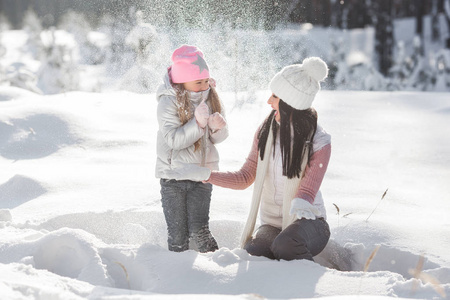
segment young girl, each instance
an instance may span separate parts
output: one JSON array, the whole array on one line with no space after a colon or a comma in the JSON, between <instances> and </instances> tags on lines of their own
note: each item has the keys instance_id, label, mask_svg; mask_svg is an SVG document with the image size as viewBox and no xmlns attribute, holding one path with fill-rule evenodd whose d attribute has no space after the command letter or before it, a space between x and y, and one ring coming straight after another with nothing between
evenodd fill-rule
<instances>
[{"instance_id":1,"label":"young girl","mask_svg":"<svg viewBox=\"0 0 450 300\"><path fill-rule=\"evenodd\" d=\"M157 113L158 123L156 177L160 178L162 205L168 229L168 250L179 252L188 250L190 239L194 242L199 252L215 251L219 248L209 229L209 212L212 189L212 185L208 183L203 183L189 172L189 166L200 166L205 168L209 174L210 170L218 170L219 156L215 144L227 139L228 133L223 106L215 90L213 81L210 77L208 66L201 51L195 46L184 45L174 51L172 57L172 64L169 68L164 78L164 83L158 88L157 95L158 104Z\"/></svg>"},{"instance_id":2,"label":"young girl","mask_svg":"<svg viewBox=\"0 0 450 300\"><path fill-rule=\"evenodd\" d=\"M241 240L241 246L253 255L285 260L302 259L311 260L325 248L330 236L329 226L326 221L326 212L319 189L328 165L331 151L331 138L317 123L317 112L310 106L320 88L320 83L327 75L327 65L319 58L307 58L301 64L288 66L274 76L270 84L272 94L268 101L273 110L257 131L255 135L252 148L246 161L240 170L235 172L212 172L207 182L224 187L236 189L244 189L254 183L253 197L249 215ZM252 237L259 208L261 225Z\"/></svg>"}]
</instances>

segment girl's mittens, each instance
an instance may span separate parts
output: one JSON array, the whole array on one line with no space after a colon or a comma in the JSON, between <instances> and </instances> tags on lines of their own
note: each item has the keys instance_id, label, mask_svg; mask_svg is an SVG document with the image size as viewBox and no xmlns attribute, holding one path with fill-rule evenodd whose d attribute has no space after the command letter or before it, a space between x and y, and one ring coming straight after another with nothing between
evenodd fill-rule
<instances>
[{"instance_id":1,"label":"girl's mittens","mask_svg":"<svg viewBox=\"0 0 450 300\"><path fill-rule=\"evenodd\" d=\"M226 122L225 118L218 112L215 112L215 113L209 116L208 123L209 128L213 131L216 131L221 129L225 127L227 123Z\"/></svg>"},{"instance_id":2,"label":"girl's mittens","mask_svg":"<svg viewBox=\"0 0 450 300\"><path fill-rule=\"evenodd\" d=\"M196 107L194 114L198 125L202 128L205 128L208 123L209 115L209 109L207 105L204 100Z\"/></svg>"}]
</instances>

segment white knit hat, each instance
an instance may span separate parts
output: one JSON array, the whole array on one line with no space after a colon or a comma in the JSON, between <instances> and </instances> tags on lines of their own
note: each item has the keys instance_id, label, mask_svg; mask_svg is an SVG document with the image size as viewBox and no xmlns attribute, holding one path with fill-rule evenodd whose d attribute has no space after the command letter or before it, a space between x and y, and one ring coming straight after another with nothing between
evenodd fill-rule
<instances>
[{"instance_id":1,"label":"white knit hat","mask_svg":"<svg viewBox=\"0 0 450 300\"><path fill-rule=\"evenodd\" d=\"M272 92L278 97L292 107L299 110L304 110L310 108L315 96L320 89L320 81L322 81L328 76L328 68L326 63L318 57L310 57L303 60L302 64L296 64L288 66L284 68L274 76L269 85Z\"/></svg>"}]
</instances>

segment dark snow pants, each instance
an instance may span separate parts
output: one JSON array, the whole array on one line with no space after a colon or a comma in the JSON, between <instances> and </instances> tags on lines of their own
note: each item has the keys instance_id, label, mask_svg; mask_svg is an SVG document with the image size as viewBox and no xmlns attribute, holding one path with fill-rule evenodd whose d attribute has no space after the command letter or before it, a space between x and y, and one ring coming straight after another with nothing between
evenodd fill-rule
<instances>
[{"instance_id":1,"label":"dark snow pants","mask_svg":"<svg viewBox=\"0 0 450 300\"><path fill-rule=\"evenodd\" d=\"M217 250L218 246L216 241L209 230L209 213L212 189L212 185L208 183L197 182L188 180L184 180L178 181L174 180L160 179L161 189L162 205L168 231L168 248L170 251L181 252L189 249L189 243L190 239L194 242L199 252L208 252Z\"/></svg>"},{"instance_id":2,"label":"dark snow pants","mask_svg":"<svg viewBox=\"0 0 450 300\"><path fill-rule=\"evenodd\" d=\"M257 256L264 256L273 259L283 260L306 259L311 260L324 249L329 239L330 235L329 224L322 218L314 220L302 219L295 221L284 230L272 226L267 224L260 226L253 237L247 243L244 248L249 254Z\"/></svg>"}]
</instances>

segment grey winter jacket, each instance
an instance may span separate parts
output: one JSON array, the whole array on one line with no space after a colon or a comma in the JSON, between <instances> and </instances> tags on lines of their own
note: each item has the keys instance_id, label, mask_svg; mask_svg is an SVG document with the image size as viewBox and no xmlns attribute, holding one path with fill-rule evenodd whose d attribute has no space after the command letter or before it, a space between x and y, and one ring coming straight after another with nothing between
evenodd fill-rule
<instances>
[{"instance_id":1,"label":"grey winter jacket","mask_svg":"<svg viewBox=\"0 0 450 300\"><path fill-rule=\"evenodd\" d=\"M173 179L168 177L165 171L182 168L189 164L194 164L200 166L205 166L212 170L219 170L219 155L215 145L225 140L228 136L228 125L214 133L209 130L208 126L204 129L199 127L194 117L182 126L177 109L176 93L170 82L168 74L164 77L164 82L157 90L156 97L158 102L157 113L159 128L157 135L157 155L156 170L155 174L157 178ZM194 93L190 92L190 99L193 104L194 109L200 104L202 100L208 97L209 91ZM201 147L195 151L194 143L202 138ZM189 173L182 177L189 179ZM209 106L208 100L206 103ZM225 117L224 113L221 114Z\"/></svg>"}]
</instances>

